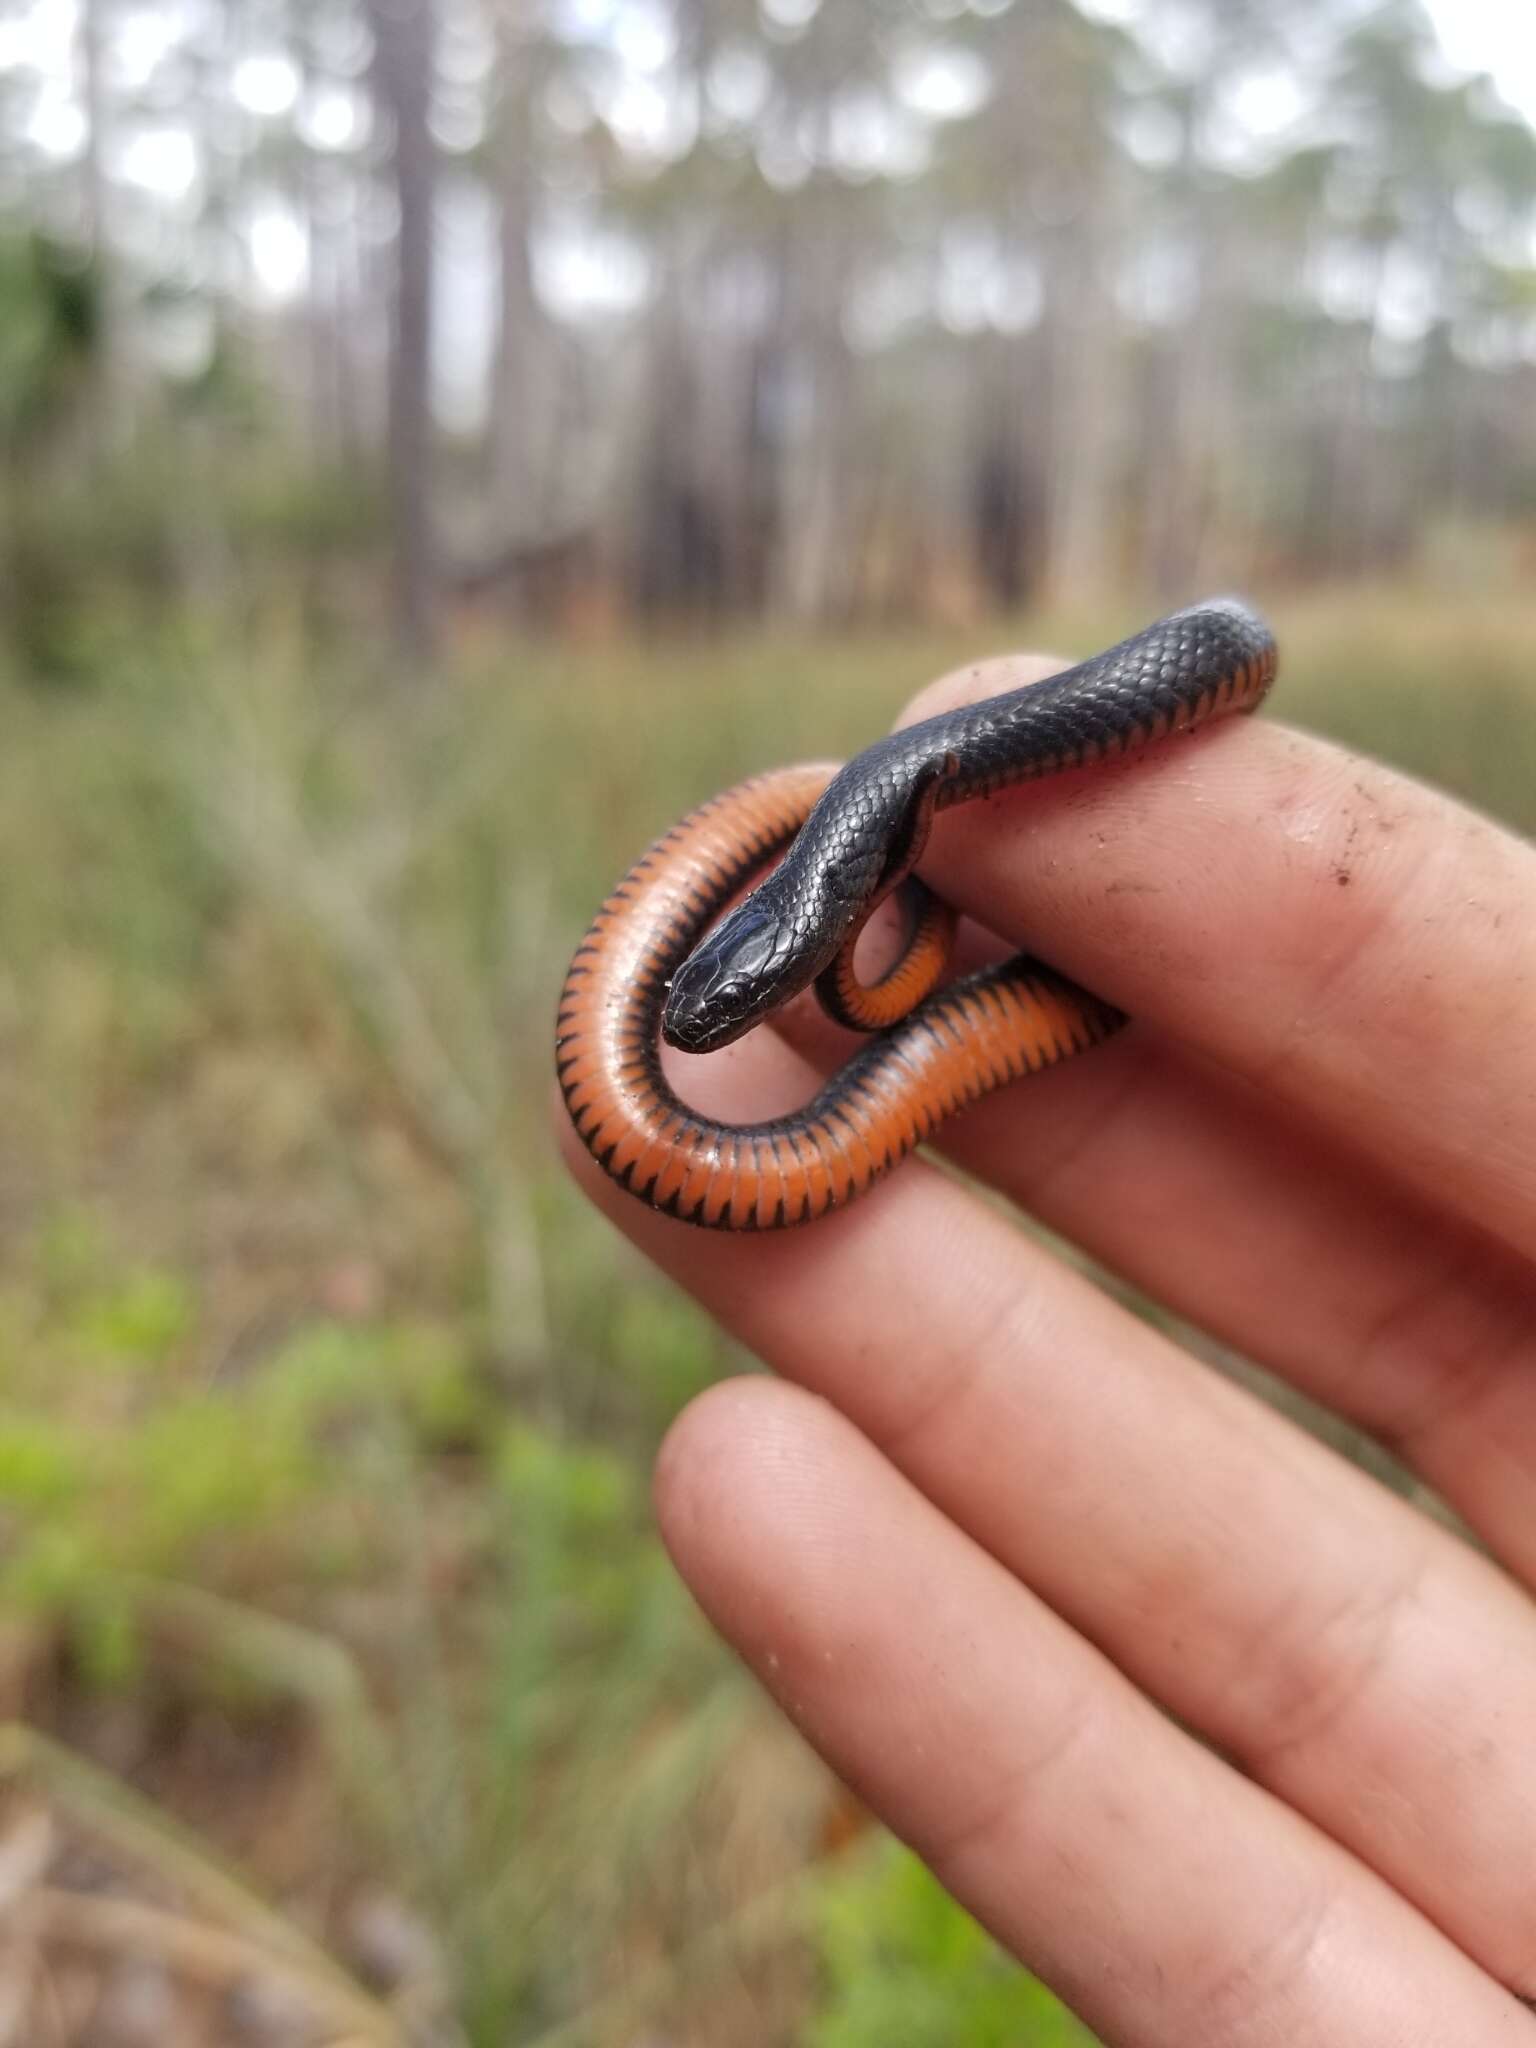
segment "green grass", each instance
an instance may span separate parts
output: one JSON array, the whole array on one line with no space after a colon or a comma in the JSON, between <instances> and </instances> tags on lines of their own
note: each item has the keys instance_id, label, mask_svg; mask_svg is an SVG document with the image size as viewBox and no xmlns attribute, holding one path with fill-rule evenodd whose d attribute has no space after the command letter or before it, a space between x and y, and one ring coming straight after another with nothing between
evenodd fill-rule
<instances>
[{"instance_id":1,"label":"green grass","mask_svg":"<svg viewBox=\"0 0 1536 2048\"><path fill-rule=\"evenodd\" d=\"M908 694L942 668L1022 643L1086 652L1137 620L1108 612L952 639L906 636L829 645L779 638L597 650L480 646L419 689L271 637L252 647L191 627L124 660L92 691L46 697L8 686L0 770L0 1226L0 1609L84 1688L145 1704L171 1690L260 1725L295 1706L325 1732L335 1759L322 1862L342 1874L380 1869L426 1913L447 1954L452 2000L474 2042L626 2041L651 2022L682 2042L751 2037L862 2048L891 2038L881 1981L927 1986L940 2014L977 2000L974 2036L1043 2048L1073 2034L916 1875L858 1867L799 1892L826 1796L823 1782L703 1633L649 1534L644 1474L665 1422L694 1390L743 1361L582 1209L555 1165L547 1124L550 1011L568 951L599 896L652 835L717 787L770 763L847 752L883 730ZM1416 601L1383 591L1276 605L1286 655L1274 713L1370 749L1536 832L1536 603Z\"/></svg>"}]
</instances>

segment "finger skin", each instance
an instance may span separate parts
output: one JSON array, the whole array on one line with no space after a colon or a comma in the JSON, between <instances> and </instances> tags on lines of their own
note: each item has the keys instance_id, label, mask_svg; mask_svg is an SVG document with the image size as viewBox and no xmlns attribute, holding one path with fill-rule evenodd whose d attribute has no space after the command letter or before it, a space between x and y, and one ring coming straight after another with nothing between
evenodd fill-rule
<instances>
[{"instance_id":1,"label":"finger skin","mask_svg":"<svg viewBox=\"0 0 1536 2048\"><path fill-rule=\"evenodd\" d=\"M1536 1478L1536 1264L1394 1183L1348 1147L1315 1130L1269 1091L1142 1022L1106 1047L943 1127L938 1143L950 1155L1152 1296L1369 1429L1421 1471L1528 1584L1536 1584L1536 1521L1529 1509ZM1044 678L1062 665L1050 655L1022 655L952 675L914 701L903 722L960 699ZM851 1042L804 1003L784 1015L787 1036L824 1071L847 1058ZM874 933L887 954L895 949L892 932ZM987 878L968 875L961 886L979 892Z\"/></svg>"},{"instance_id":2,"label":"finger skin","mask_svg":"<svg viewBox=\"0 0 1536 2048\"><path fill-rule=\"evenodd\" d=\"M1531 1258L1536 1241L1536 851L1449 800L1379 766L1262 718L1228 721L1124 764L1104 764L946 812L936 822L921 871L938 892L1123 1007L1261 1085L1270 1096L1383 1161L1421 1194ZM955 672L919 695L904 723L1032 678L1039 664L1002 660Z\"/></svg>"},{"instance_id":3,"label":"finger skin","mask_svg":"<svg viewBox=\"0 0 1536 2048\"><path fill-rule=\"evenodd\" d=\"M934 1169L915 1162L850 1210L803 1232L710 1241L627 1198L581 1157L576 1170L613 1218L768 1364L828 1397L950 1517L1110 1655L1135 1681L1388 1876L1503 1981L1536 1988L1536 1925L1530 1901L1528 1845L1536 1835L1536 1776L1510 1727L1536 1724L1536 1656L1529 1605L1481 1558L1249 1398L1205 1371ZM761 1035L695 1067L689 1095L712 1113L748 1117L806 1090L806 1075L786 1049Z\"/></svg>"},{"instance_id":4,"label":"finger skin","mask_svg":"<svg viewBox=\"0 0 1536 2048\"><path fill-rule=\"evenodd\" d=\"M1419 1642L1419 1661L1423 1661L1424 1651L1434 1651L1431 1662L1457 1670L1466 1683L1463 1700L1494 1700L1516 1700L1516 1718L1520 1718L1520 1653L1511 1653L1511 1664L1516 1671L1516 1692L1511 1693L1503 1681L1504 1674L1496 1669L1489 1669L1489 1665L1497 1665L1497 1657L1490 1657L1491 1642L1477 1639L1484 1632L1474 1627L1473 1657L1468 1664L1461 1655L1466 1647L1460 1638L1460 1617L1465 1611L1477 1609L1477 1596L1470 1587L1458 1587L1447 1581L1439 1588L1441 1598L1431 1604L1433 1622L1430 1628L1417 1627ZM1380 1794L1368 1794L1364 1788L1364 1780L1355 1788L1362 1793L1362 1798L1390 1799L1394 1781L1399 1786L1412 1786L1416 1795L1426 1782L1413 1771L1413 1745L1416 1735L1420 1746L1433 1736L1453 1740L1468 1732L1468 1720L1456 1712L1460 1701L1454 1692L1439 1700L1428 1700L1409 1683L1405 1687L1405 1677L1413 1676L1413 1657L1409 1657L1407 1671L1394 1668L1385 1684L1377 1678L1367 1690L1376 1699L1376 1710L1380 1710L1380 1702L1407 1702L1407 1712L1401 1716L1401 1726L1393 1732L1393 1741L1386 1746L1393 1756L1393 1763L1404 1761L1410 1766L1395 1777L1392 1769L1380 1769ZM1347 1087L1324 1087L1310 1094L1305 1089L1291 1099L1307 1105L1307 1113L1335 1130L1347 1141L1364 1142L1360 1105L1365 1098L1358 1089L1352 1095ZM1457 1774L1442 1774L1442 1782L1434 1782L1434 1774L1430 1774L1430 1796L1425 1803L1425 1810L1409 1816L1409 1827L1398 1832L1404 1840L1410 1837L1414 1827L1423 1827L1423 1839L1416 1844L1419 1858L1440 1853L1444 1847L1444 1836L1434 1823L1438 1817L1435 1804L1452 1792L1452 1779ZM1530 1959L1530 1931L1518 1926L1518 1915L1513 1918L1506 1912L1494 1914L1498 1929L1489 1938L1489 1946L1495 1950L1501 1950L1507 1974L1522 1976L1522 1971ZM1330 1614L1336 1619L1343 1615L1347 1635L1368 1611L1370 1600L1367 1595L1353 1604L1344 1601L1335 1611L1323 1606L1320 1611L1314 1596L1315 1588L1304 1586L1305 1596L1296 1603L1296 1616L1292 1616L1298 1635L1309 1626L1309 1615ZM1309 1063L1299 1055L1306 1049L1296 1049L1296 1057L1279 1057L1264 1067L1268 1081L1285 1076L1288 1069L1304 1077L1331 1076L1335 1082L1339 1076L1325 1061ZM996 910L977 896L977 902L996 924L1004 924L1019 938L1027 938L1084 979L1097 979L1081 963L1059 948L1054 952L1041 940L1037 929L1027 933L1021 927L1015 932L1005 915L998 915ZM1460 1783L1456 1788L1460 1802L1473 1809L1489 1805L1489 1781L1486 1777L1480 1782L1476 1772L1462 1772L1462 1766L1468 1759L1463 1755L1457 1760ZM1296 1671L1285 1671L1286 1659L1280 1659L1281 1671L1266 1670L1266 1646L1261 1638L1254 1643L1252 1638L1247 1638L1247 1657L1278 1684L1278 1691L1283 1692L1296 1676ZM1210 1629L1210 1615L1197 1613L1177 1620L1193 1620L1196 1625L1196 1640L1233 1643L1233 1633ZM1097 985L1135 1009L1135 1003L1122 984L1118 985L1101 974ZM1402 1598L1395 1594L1391 1600L1391 1612L1410 1614L1417 1608L1417 1599L1409 1599L1406 1594L1415 1591L1410 1584ZM1282 1547L1288 1531L1294 1524L1294 1505L1282 1516L1276 1516L1273 1527ZM1128 1491L1141 1498L1147 1507L1147 1521L1167 1520L1167 1511L1155 1501L1148 1506L1143 1488L1140 1494L1134 1484ZM1189 1033L1196 1043L1208 1042L1208 1048L1217 1059L1223 1058L1223 1043L1218 1035L1202 1041L1199 1029ZM1368 1546L1346 1543L1346 1557L1358 1561L1368 1555ZM1356 1714L1354 1730L1357 1744L1370 1722L1365 1714ZM1405 1171L1405 1178L1413 1178L1413 1159L1409 1158L1406 1165L1400 1146L1396 1161L1400 1171ZM940 885L951 895L965 899L963 889L940 880ZM894 1259L900 1262L919 1255L912 1246L909 1250L898 1249ZM1288 1796L1299 1796L1307 1803L1307 1786L1304 1779L1297 1793L1287 1786ZM1493 1730L1493 1738L1484 1748L1496 1755L1499 1748L1499 1733ZM1475 1885L1484 1881L1488 1873L1478 1867L1475 1857ZM1350 1731L1345 1730L1346 1740L1340 1746L1346 1758L1350 1757ZM1211 735L1210 748L1225 740L1226 735ZM1128 972L1137 969L1134 947L1128 963ZM1441 1286L1446 1305L1450 1305L1450 1286ZM1196 1021L1204 1029L1209 1020L1199 1011ZM1492 1802L1497 1806L1499 1799L1496 1773ZM1459 1859L1452 1853L1448 1859L1448 1868L1454 1868ZM1056 794L1063 799L1071 794L1066 785ZM1340 892L1346 894L1355 882L1352 876ZM957 813L954 824L965 822L965 813ZM1495 1878L1494 1891L1501 1889L1501 1878ZM1107 1483L1112 1487L1117 1476L1111 1473ZM1393 1627L1393 1643L1402 1631ZM1415 1622L1424 1622L1420 1611L1415 1617ZM1469 1720L1477 1727L1477 1713ZM1429 1639L1441 1636L1437 1646ZM1327 1657L1323 1657L1320 1664L1327 1668ZM1145 1631L1145 1616L1141 1616L1141 1625ZM989 688L1000 686L999 682L991 682ZM1002 1433L993 1431L993 1438L999 1438ZM1244 737L1243 733L1234 733L1233 738ZM1150 772L1154 762L1149 762L1146 772ZM1037 797L1048 799L1043 790ZM1350 1659L1346 1658L1346 1672L1350 1666ZM1328 1731L1336 1738L1340 1731ZM932 702L923 709L934 709ZM741 1276L737 1276L737 1284L741 1284ZM1471 1847L1469 1841L1461 1847ZM1425 799L1425 803L1432 803L1432 799ZM1426 1705L1430 1712L1422 1712ZM1415 1719L1419 1725L1413 1730ZM1191 1482L1186 1474L1186 1485ZM1495 1967L1500 1959L1495 1956ZM1240 1668L1236 1677L1242 1677ZM694 1275L694 1285L699 1283ZM998 1489L993 1485L993 1494ZM1364 1673L1368 1678L1373 1673Z\"/></svg>"},{"instance_id":5,"label":"finger skin","mask_svg":"<svg viewBox=\"0 0 1536 2048\"><path fill-rule=\"evenodd\" d=\"M927 1859L945 1884L1116 2048L1246 2048L1305 2041L1312 2048L1443 2048L1449 2042L1522 2044L1536 2033L1516 2002L1368 1870L1165 1722L1116 1672L920 1496L828 1407L793 1389L743 1380L706 1394L676 1425L657 1471L663 1535L702 1605L829 1762Z\"/></svg>"},{"instance_id":6,"label":"finger skin","mask_svg":"<svg viewBox=\"0 0 1536 2048\"><path fill-rule=\"evenodd\" d=\"M946 1154L1154 1299L1359 1424L1419 1470L1529 1586L1536 1577L1536 1267L1482 1233L1444 1216L1272 1102L1263 1090L1140 1022L1091 1054L1000 1094L943 1127L937 1143ZM799 1005L785 1018L788 1041L825 1073L849 1056L848 1038Z\"/></svg>"},{"instance_id":7,"label":"finger skin","mask_svg":"<svg viewBox=\"0 0 1536 2048\"><path fill-rule=\"evenodd\" d=\"M1536 1575L1536 1266L1389 1184L1270 1104L1257 1086L1220 1072L1143 1026L1053 1076L1037 1091L1017 1089L951 1127L945 1147L959 1162L1158 1301L1370 1431L1423 1474L1528 1585Z\"/></svg>"}]
</instances>

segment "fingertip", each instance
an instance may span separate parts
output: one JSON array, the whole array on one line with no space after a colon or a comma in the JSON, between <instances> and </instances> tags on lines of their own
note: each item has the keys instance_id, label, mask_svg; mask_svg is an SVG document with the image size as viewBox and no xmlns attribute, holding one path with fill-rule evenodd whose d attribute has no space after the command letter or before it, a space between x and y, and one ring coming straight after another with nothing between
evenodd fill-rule
<instances>
[{"instance_id":1,"label":"fingertip","mask_svg":"<svg viewBox=\"0 0 1536 2048\"><path fill-rule=\"evenodd\" d=\"M909 702L894 722L897 730L926 719L1022 687L1035 684L1061 672L1067 664L1063 658L1047 653L1028 651L991 658L954 669L926 685Z\"/></svg>"},{"instance_id":2,"label":"fingertip","mask_svg":"<svg viewBox=\"0 0 1536 2048\"><path fill-rule=\"evenodd\" d=\"M691 1401L667 1431L656 1461L652 1489L658 1523L667 1551L708 1615L739 1642L776 1603L776 1590L793 1580L804 1590L807 1556L827 1547L820 1538L837 1516L842 1490L834 1475L839 1442L854 1433L822 1398L768 1377L741 1376L718 1383Z\"/></svg>"},{"instance_id":3,"label":"fingertip","mask_svg":"<svg viewBox=\"0 0 1536 2048\"><path fill-rule=\"evenodd\" d=\"M740 1502L733 1469L744 1447L756 1442L762 1429L773 1427L774 1396L782 1390L777 1383L750 1376L738 1376L714 1384L689 1402L668 1428L656 1458L653 1491L659 1523L670 1550L687 1546L693 1533L716 1517L722 1504ZM753 1460L745 1460L750 1475Z\"/></svg>"}]
</instances>

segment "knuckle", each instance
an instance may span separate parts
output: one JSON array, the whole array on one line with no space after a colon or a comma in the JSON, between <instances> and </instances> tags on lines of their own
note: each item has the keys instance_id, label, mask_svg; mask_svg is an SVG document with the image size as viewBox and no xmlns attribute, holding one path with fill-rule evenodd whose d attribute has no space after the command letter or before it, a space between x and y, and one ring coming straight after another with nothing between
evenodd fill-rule
<instances>
[{"instance_id":1,"label":"knuckle","mask_svg":"<svg viewBox=\"0 0 1536 2048\"><path fill-rule=\"evenodd\" d=\"M1349 1383L1377 1390L1365 1419L1391 1451L1415 1464L1433 1463L1434 1448L1460 1430L1490 1428L1489 1410L1508 1387L1523 1381L1536 1353L1536 1311L1525 1276L1511 1272L1500 1248L1468 1238L1433 1254L1370 1322L1359 1342Z\"/></svg>"},{"instance_id":2,"label":"knuckle","mask_svg":"<svg viewBox=\"0 0 1536 2048\"><path fill-rule=\"evenodd\" d=\"M1082 1752L1097 1745L1101 1733L1093 1697L1081 1695L1068 1702L1027 1754L994 1776L984 1797L963 1814L949 1816L942 1830L918 1845L921 1854L943 1883L962 1890L964 1870L994 1863L1010 1864L1020 1840L1033 1834L1035 1813L1050 1786L1074 1782L1079 1774L1091 1775L1091 1767L1084 1764Z\"/></svg>"},{"instance_id":3,"label":"knuckle","mask_svg":"<svg viewBox=\"0 0 1536 2048\"><path fill-rule=\"evenodd\" d=\"M1352 1588L1329 1613L1319 1614L1311 1601L1299 1600L1289 1622L1278 1626L1263 1661L1266 1674L1258 1724L1262 1730L1251 1745L1251 1755L1266 1778L1294 1755L1343 1738L1349 1724L1367 1711L1388 1680L1401 1623L1423 1596L1432 1553L1427 1545L1381 1584Z\"/></svg>"},{"instance_id":4,"label":"knuckle","mask_svg":"<svg viewBox=\"0 0 1536 2048\"><path fill-rule=\"evenodd\" d=\"M1309 2005L1307 1986L1313 1959L1325 1947L1334 1901L1321 1887L1309 1887L1298 1894L1290 1911L1280 1916L1244 1944L1212 1953L1205 1971L1195 1968L1189 1988L1191 2041L1240 2048L1242 2043L1292 2039L1289 2022Z\"/></svg>"}]
</instances>

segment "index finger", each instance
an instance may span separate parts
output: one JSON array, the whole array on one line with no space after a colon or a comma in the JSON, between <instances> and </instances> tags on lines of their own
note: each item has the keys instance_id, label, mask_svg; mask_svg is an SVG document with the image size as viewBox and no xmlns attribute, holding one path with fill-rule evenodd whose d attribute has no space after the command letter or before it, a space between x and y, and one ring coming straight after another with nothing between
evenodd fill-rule
<instances>
[{"instance_id":1,"label":"index finger","mask_svg":"<svg viewBox=\"0 0 1536 2048\"><path fill-rule=\"evenodd\" d=\"M1375 763L1265 719L1231 721L1127 763L1098 765L947 812L936 823L922 869L939 893L1136 1015L1155 1021L1374 1157L1409 1184L1531 1256L1536 1236L1536 850L1455 802ZM1040 668L1005 659L954 672L920 693L902 723L1032 681Z\"/></svg>"}]
</instances>

